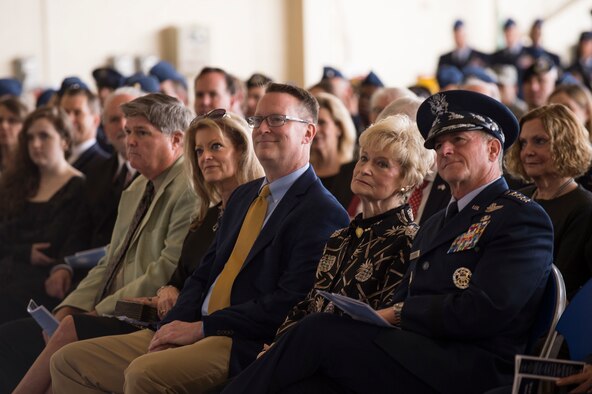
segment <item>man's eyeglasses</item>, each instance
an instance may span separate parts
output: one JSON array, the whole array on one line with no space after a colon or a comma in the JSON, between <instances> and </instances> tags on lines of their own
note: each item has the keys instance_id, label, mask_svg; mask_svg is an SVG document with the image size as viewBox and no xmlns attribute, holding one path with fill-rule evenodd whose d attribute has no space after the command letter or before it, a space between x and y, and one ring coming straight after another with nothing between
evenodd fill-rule
<instances>
[{"instance_id":1,"label":"man's eyeglasses","mask_svg":"<svg viewBox=\"0 0 592 394\"><path fill-rule=\"evenodd\" d=\"M265 120L270 127L279 127L284 125L288 121L293 121L308 124L312 123L308 121L286 115L274 114L265 116L251 116L247 118L247 122L250 127L255 128L259 127Z\"/></svg>"},{"instance_id":2,"label":"man's eyeglasses","mask_svg":"<svg viewBox=\"0 0 592 394\"><path fill-rule=\"evenodd\" d=\"M228 110L221 108L217 108L219 109L214 109L210 111L203 115L200 115L194 118L191 123L191 126L195 125L198 122L204 119L218 120L228 116L230 116L227 111Z\"/></svg>"}]
</instances>

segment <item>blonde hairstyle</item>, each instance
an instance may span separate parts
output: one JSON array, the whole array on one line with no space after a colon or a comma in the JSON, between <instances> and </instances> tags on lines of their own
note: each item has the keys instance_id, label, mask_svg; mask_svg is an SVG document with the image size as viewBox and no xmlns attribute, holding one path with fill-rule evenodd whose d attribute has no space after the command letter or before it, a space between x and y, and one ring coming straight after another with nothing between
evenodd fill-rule
<instances>
[{"instance_id":1,"label":"blonde hairstyle","mask_svg":"<svg viewBox=\"0 0 592 394\"><path fill-rule=\"evenodd\" d=\"M558 174L563 177L578 177L586 172L592 161L592 148L589 141L588 132L574 113L568 108L561 104L549 104L530 111L521 118L520 125L521 130L526 122L536 119L540 119L544 130L549 138L551 157ZM518 139L510 148L505 159L506 168L511 174L529 182L533 181L526 173L520 159L521 144Z\"/></svg>"},{"instance_id":2,"label":"blonde hairstyle","mask_svg":"<svg viewBox=\"0 0 592 394\"><path fill-rule=\"evenodd\" d=\"M394 115L383 119L373 124L361 134L359 142L360 144L360 152L364 149L368 149L388 152L389 157L400 165L402 172L404 189L400 191L403 196L407 196L415 187L421 184L431 167L434 159L432 152L424 147L424 140L419 131L415 122L410 119L407 115Z\"/></svg>"},{"instance_id":3,"label":"blonde hairstyle","mask_svg":"<svg viewBox=\"0 0 592 394\"><path fill-rule=\"evenodd\" d=\"M338 152L341 165L353 161L354 149L356 138L356 130L350 114L346 107L339 98L331 94L322 92L314 95L319 104L319 108L325 108L330 114L333 120L341 131L338 144Z\"/></svg>"},{"instance_id":4,"label":"blonde hairstyle","mask_svg":"<svg viewBox=\"0 0 592 394\"><path fill-rule=\"evenodd\" d=\"M592 99L592 95L588 88L580 84L563 84L556 87L549 97L548 101L555 95L562 93L566 94L569 98L573 100L576 104L586 112L588 116L588 120L584 124L589 133L592 133ZM590 136L592 139L592 134Z\"/></svg>"},{"instance_id":5,"label":"blonde hairstyle","mask_svg":"<svg viewBox=\"0 0 592 394\"><path fill-rule=\"evenodd\" d=\"M192 228L198 227L203 221L210 206L221 201L221 195L214 185L206 183L198 164L197 157L194 150L195 146L195 138L197 131L205 129L216 130L231 142L239 155L237 166L238 171L235 176L239 185L263 176L263 170L254 153L251 137L251 129L242 117L232 113L228 112L222 118L216 119L197 117L191 123L185 133L185 164L190 183L195 192L199 197L197 218L192 222Z\"/></svg>"}]
</instances>

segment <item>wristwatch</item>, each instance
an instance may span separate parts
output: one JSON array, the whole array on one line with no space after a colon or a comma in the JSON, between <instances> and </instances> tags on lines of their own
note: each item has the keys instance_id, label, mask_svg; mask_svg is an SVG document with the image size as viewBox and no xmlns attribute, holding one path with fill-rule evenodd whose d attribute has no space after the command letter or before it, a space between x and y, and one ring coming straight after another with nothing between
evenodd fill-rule
<instances>
[{"instance_id":1,"label":"wristwatch","mask_svg":"<svg viewBox=\"0 0 592 394\"><path fill-rule=\"evenodd\" d=\"M401 319L401 314L404 303L405 302L398 302L393 305L394 316L395 320L393 324L396 325L400 325Z\"/></svg>"}]
</instances>

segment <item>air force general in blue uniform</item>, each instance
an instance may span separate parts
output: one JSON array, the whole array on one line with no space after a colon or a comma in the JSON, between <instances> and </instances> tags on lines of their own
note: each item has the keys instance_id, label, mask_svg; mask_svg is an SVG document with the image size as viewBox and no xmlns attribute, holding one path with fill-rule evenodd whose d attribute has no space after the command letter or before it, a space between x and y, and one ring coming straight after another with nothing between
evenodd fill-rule
<instances>
[{"instance_id":1,"label":"air force general in blue uniform","mask_svg":"<svg viewBox=\"0 0 592 394\"><path fill-rule=\"evenodd\" d=\"M224 392L283 392L428 393L480 393L512 382L514 354L523 352L547 281L552 261L553 234L550 220L541 207L521 194L510 190L502 176L499 157L504 149L510 146L518 134L518 124L511 112L499 102L474 92L450 91L431 96L418 110L418 127L426 139L425 146L436 150L440 176L450 185L452 194L451 204L425 222L414 241L409 269L395 295L393 307L378 312L395 327L382 328L335 315L316 314L305 319L282 337L267 353L239 375Z\"/></svg>"}]
</instances>

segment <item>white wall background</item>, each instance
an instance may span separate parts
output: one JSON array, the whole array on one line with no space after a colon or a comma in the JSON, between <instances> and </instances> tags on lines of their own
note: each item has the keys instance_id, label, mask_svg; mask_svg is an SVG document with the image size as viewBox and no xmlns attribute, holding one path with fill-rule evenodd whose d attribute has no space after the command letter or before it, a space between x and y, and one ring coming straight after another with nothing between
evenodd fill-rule
<instances>
[{"instance_id":1,"label":"white wall background","mask_svg":"<svg viewBox=\"0 0 592 394\"><path fill-rule=\"evenodd\" d=\"M418 75L433 74L438 55L452 48L451 25L456 18L465 19L470 44L484 51L493 51L501 41L500 24L507 17L515 18L525 35L535 17L545 17L547 21L544 27L546 45L568 60L568 48L576 42L581 31L592 29L591 0L166 0L0 0L0 13L3 17L0 26L0 77L14 75L13 61L18 58L32 58L37 67L39 85L56 87L65 76L78 75L92 85L91 70L106 63L113 56L166 56L163 40L163 31L168 28L198 25L209 31L209 52L195 55L212 65L223 67L242 78L247 78L252 72L261 71L281 81L288 80L308 86L320 79L323 64L329 64L339 68L351 77L363 74L372 69L389 85L407 85L413 83ZM200 70L185 70L187 77L191 78Z\"/></svg>"},{"instance_id":2,"label":"white wall background","mask_svg":"<svg viewBox=\"0 0 592 394\"><path fill-rule=\"evenodd\" d=\"M439 55L453 48L452 23L459 18L464 20L470 45L485 52L492 52L503 43L501 25L509 16L516 21L525 38L524 42L528 44L527 34L533 20L540 17L545 18L543 43L551 50L558 53L567 62L572 54L566 50L576 42L582 30L592 30L592 1L588 0L377 0L304 0L304 7L306 26L304 39L306 51L305 81L310 85L320 78L322 66L328 64L339 68L350 76L362 75L373 69L388 86L404 86L414 83L418 75L428 75L434 73Z\"/></svg>"},{"instance_id":3,"label":"white wall background","mask_svg":"<svg viewBox=\"0 0 592 394\"><path fill-rule=\"evenodd\" d=\"M41 82L45 85L57 86L66 75L77 75L92 84L91 70L106 63L110 57L124 55L140 56L163 55L162 42L163 30L173 26L181 27L196 24L208 28L210 32L210 52L208 56L212 65L225 67L245 79L255 70L265 71L277 78L284 78L285 62L284 6L283 1L262 0L23 0L0 0L0 13L3 17L0 26L0 36L2 40L0 47L0 77L13 74L13 59L21 57L34 57L39 67ZM194 70L188 77L194 77L198 70Z\"/></svg>"}]
</instances>

